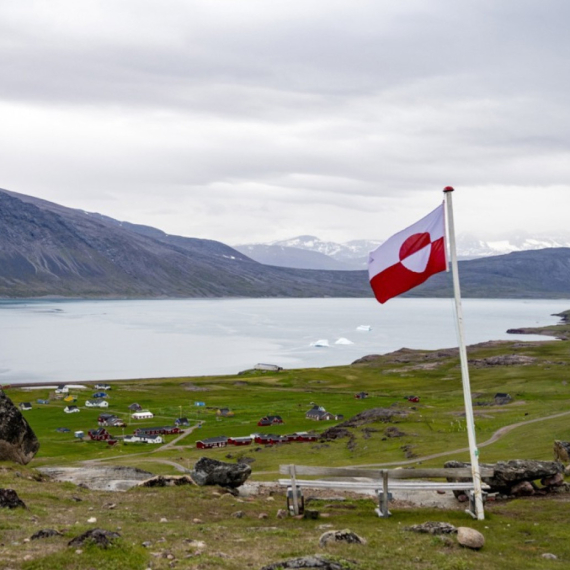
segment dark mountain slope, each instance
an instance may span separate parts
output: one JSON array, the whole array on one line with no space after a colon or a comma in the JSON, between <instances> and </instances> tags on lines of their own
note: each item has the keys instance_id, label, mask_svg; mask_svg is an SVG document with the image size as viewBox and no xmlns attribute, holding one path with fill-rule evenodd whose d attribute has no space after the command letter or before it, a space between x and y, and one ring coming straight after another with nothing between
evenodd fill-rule
<instances>
[{"instance_id":1,"label":"dark mountain slope","mask_svg":"<svg viewBox=\"0 0 570 570\"><path fill-rule=\"evenodd\" d=\"M504 255L459 262L459 271L462 297L509 298L570 298L570 248L549 248L540 250L516 252ZM451 273L441 273L432 277L425 283L414 290L414 296L435 297L454 296Z\"/></svg>"},{"instance_id":2,"label":"dark mountain slope","mask_svg":"<svg viewBox=\"0 0 570 570\"><path fill-rule=\"evenodd\" d=\"M370 294L364 272L335 272L286 269L261 265L220 242L168 235L156 229L118 222L107 217L71 209L31 197L0 190L0 296L9 297L65 296L96 297L142 297L303 296L362 296Z\"/></svg>"}]
</instances>

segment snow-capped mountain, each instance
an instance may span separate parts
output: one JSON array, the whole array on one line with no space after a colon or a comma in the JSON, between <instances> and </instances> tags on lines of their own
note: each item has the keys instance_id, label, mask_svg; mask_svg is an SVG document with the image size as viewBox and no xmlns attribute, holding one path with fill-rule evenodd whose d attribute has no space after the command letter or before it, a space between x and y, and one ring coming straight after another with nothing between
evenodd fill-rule
<instances>
[{"instance_id":1,"label":"snow-capped mountain","mask_svg":"<svg viewBox=\"0 0 570 570\"><path fill-rule=\"evenodd\" d=\"M250 244L235 246L238 251L263 264L285 267L316 269L359 270L366 269L368 254L383 242L376 240L354 240L344 243L324 241L315 236L303 235L288 239L275 241L264 244ZM456 241L459 259L472 259L500 255L513 252L561 247L570 247L570 233L528 235L521 232L517 234L498 236L488 240L483 240L471 234L459 234Z\"/></svg>"}]
</instances>

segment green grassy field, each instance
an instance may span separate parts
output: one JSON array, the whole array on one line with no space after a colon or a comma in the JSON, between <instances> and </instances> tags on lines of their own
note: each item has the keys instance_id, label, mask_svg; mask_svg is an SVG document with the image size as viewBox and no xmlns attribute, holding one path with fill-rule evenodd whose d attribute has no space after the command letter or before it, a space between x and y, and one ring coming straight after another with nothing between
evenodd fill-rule
<instances>
[{"instance_id":1,"label":"green grassy field","mask_svg":"<svg viewBox=\"0 0 570 570\"><path fill-rule=\"evenodd\" d=\"M356 365L321 369L286 370L276 373L250 372L235 376L140 380L113 382L107 410L85 408L84 403L95 390L76 391L81 413L64 414L65 402L55 399L51 390L12 387L5 392L16 403L31 401L34 409L23 413L41 442L40 452L26 468L5 464L0 469L0 488L15 488L30 509L3 512L0 521L0 568L217 568L258 567L280 559L319 552L318 537L327 523L338 529L348 527L369 540L366 546L337 546L329 552L358 563L354 568L409 568L480 569L516 566L523 568L554 568L570 562L568 500L565 495L488 504L486 521L471 521L462 510L446 511L415 508L399 509L389 520L378 519L369 500L356 499L337 504L315 503L322 516L316 521L274 518L277 510L285 505L281 493L246 499L224 498L216 490L205 488L138 489L123 493L95 492L52 481L40 481L35 468L46 466L76 466L87 460L105 460L105 464L138 466L154 473L175 473L174 467L161 461L168 460L188 469L203 455L230 462L247 455L252 461L252 480L275 481L279 463L295 463L333 466L386 464L440 466L448 459L468 460L463 398L458 357L449 351L401 351ZM481 463L515 459L553 460L553 440L570 440L570 345L564 341L537 342L491 342L469 348L471 383ZM216 450L200 450L195 447L196 440L218 435L239 436L257 432L281 434L313 430L319 433L340 422L315 422L304 418L313 402L347 419L369 408L388 408L403 412L393 423L373 423L351 429L352 438L271 446L228 447ZM131 433L138 426L171 425L179 415L187 417L194 428L172 448L139 444L109 446L103 442L79 441L72 432L96 428L100 411L118 414L128 422L127 428L108 428L115 436ZM429 520L441 520L478 529L487 536L487 545L479 552L465 551L453 543L403 530L405 526ZM103 551L86 548L80 555L65 547L66 541L87 528L90 515L98 519L97 526L121 532L120 548ZM48 527L60 529L66 537L24 542L35 530ZM128 406L135 401L155 414L154 419L141 422L131 420ZM280 414L285 424L268 428L257 427L257 421L266 414ZM512 403L494 406L494 395L499 392L511 394ZM518 357L519 364L496 364L496 356ZM216 409L228 406L235 415L218 419ZM405 435L387 438L386 429L395 426ZM498 429L514 427L496 441L490 440ZM559 560L541 559L544 552L554 552ZM205 541L206 549L194 547L188 540ZM354 399L355 392L368 391L367 399ZM570 324L557 325L557 332L570 331ZM414 394L421 399L418 403L408 402L406 396ZM37 398L51 398L48 405L35 404ZM245 512L243 519L231 517L237 509ZM147 550L140 545L146 538L154 545ZM68 427L71 433L57 433L58 427ZM205 401L206 408L194 406L195 401ZM257 518L267 512L269 519Z\"/></svg>"}]
</instances>

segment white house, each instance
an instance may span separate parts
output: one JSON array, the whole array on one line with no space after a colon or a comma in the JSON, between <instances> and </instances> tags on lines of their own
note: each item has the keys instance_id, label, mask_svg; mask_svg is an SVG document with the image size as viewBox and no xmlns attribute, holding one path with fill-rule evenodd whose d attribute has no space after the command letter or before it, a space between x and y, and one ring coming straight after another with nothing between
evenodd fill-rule
<instances>
[{"instance_id":1,"label":"white house","mask_svg":"<svg viewBox=\"0 0 570 570\"><path fill-rule=\"evenodd\" d=\"M136 420L151 419L154 417L153 413L147 410L143 410L135 412L131 416L131 418Z\"/></svg>"},{"instance_id":2,"label":"white house","mask_svg":"<svg viewBox=\"0 0 570 570\"><path fill-rule=\"evenodd\" d=\"M55 391L56 394L68 394L69 392L69 387L65 385L59 385Z\"/></svg>"},{"instance_id":3,"label":"white house","mask_svg":"<svg viewBox=\"0 0 570 570\"><path fill-rule=\"evenodd\" d=\"M136 443L141 442L139 443L158 444L163 444L163 438L159 435L146 436L130 435L125 435L124 438L124 443Z\"/></svg>"},{"instance_id":4,"label":"white house","mask_svg":"<svg viewBox=\"0 0 570 570\"><path fill-rule=\"evenodd\" d=\"M67 406L64 408L64 412L69 413L76 413L80 412L80 410L77 406L73 405L69 405L71 406Z\"/></svg>"},{"instance_id":5,"label":"white house","mask_svg":"<svg viewBox=\"0 0 570 570\"><path fill-rule=\"evenodd\" d=\"M105 408L109 406L109 405L108 401L104 400L87 400L84 404L88 407L96 407Z\"/></svg>"}]
</instances>

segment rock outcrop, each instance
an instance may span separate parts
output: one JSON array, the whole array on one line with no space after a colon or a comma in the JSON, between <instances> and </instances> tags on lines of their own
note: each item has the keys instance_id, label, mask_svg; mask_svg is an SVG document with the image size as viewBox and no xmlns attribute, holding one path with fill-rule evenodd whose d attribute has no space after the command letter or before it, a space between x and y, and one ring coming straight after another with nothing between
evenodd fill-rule
<instances>
[{"instance_id":1,"label":"rock outcrop","mask_svg":"<svg viewBox=\"0 0 570 570\"><path fill-rule=\"evenodd\" d=\"M564 467L561 463L553 461L521 460L511 460L509 461L500 461L495 464L482 464L481 467L491 468L494 472L493 477L483 477L482 480L490 486L490 491L508 495L530 495L538 492L545 493L561 486L563 479L559 475L564 472ZM454 461L447 461L444 466L451 468L470 467L469 463ZM545 487L539 488L534 481L539 481Z\"/></svg>"},{"instance_id":2,"label":"rock outcrop","mask_svg":"<svg viewBox=\"0 0 570 570\"><path fill-rule=\"evenodd\" d=\"M24 465L30 462L38 451L40 446L37 438L28 423L19 410L1 389L0 392L0 461L12 461Z\"/></svg>"},{"instance_id":3,"label":"rock outcrop","mask_svg":"<svg viewBox=\"0 0 570 570\"><path fill-rule=\"evenodd\" d=\"M242 485L247 480L251 473L251 466L243 463L231 464L205 457L201 457L190 474L195 483L201 486L210 485L216 485L227 488L234 489Z\"/></svg>"}]
</instances>

